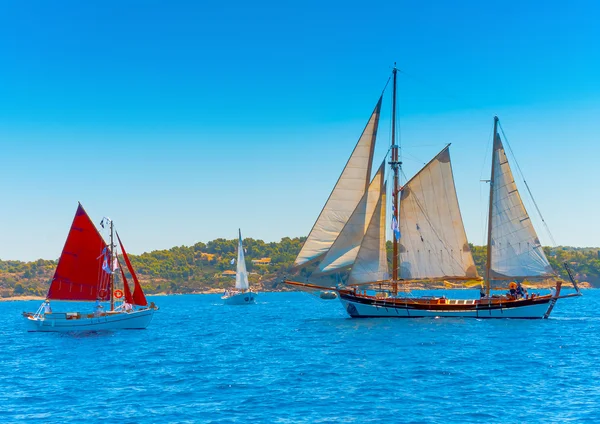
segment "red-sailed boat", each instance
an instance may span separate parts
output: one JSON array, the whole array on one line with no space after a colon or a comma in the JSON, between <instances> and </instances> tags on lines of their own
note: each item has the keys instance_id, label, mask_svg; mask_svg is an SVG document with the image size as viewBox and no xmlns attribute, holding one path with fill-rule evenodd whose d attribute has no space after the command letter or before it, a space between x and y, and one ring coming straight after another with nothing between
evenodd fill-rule
<instances>
[{"instance_id":1,"label":"red-sailed boat","mask_svg":"<svg viewBox=\"0 0 600 424\"><path fill-rule=\"evenodd\" d=\"M128 256L118 235L116 234L123 259L133 281L133 291L131 290L124 270L120 263L114 239L115 232L112 221L105 217L100 225L108 224L110 232L110 244L106 243L86 212L83 207L79 204L45 301L35 313L23 313L29 331L57 332L129 329L145 329L149 324L157 308L153 302L148 303ZM95 306L86 312L53 312L51 301L95 302ZM120 270L122 289L117 288L115 275ZM108 302L107 309L102 303Z\"/></svg>"}]
</instances>

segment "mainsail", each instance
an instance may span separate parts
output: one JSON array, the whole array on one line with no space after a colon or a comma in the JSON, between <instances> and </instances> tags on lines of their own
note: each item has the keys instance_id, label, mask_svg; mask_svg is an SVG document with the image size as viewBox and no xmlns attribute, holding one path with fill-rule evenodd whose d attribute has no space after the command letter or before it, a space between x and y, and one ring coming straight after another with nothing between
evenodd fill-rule
<instances>
[{"instance_id":1,"label":"mainsail","mask_svg":"<svg viewBox=\"0 0 600 424\"><path fill-rule=\"evenodd\" d=\"M83 207L79 204L47 295L47 299L58 300L89 301L110 299L110 274L105 270L110 270L109 264L111 263L107 246Z\"/></svg>"},{"instance_id":2,"label":"mainsail","mask_svg":"<svg viewBox=\"0 0 600 424\"><path fill-rule=\"evenodd\" d=\"M430 162L423 168L401 189L399 222L401 235L399 248L400 264L400 278L407 280L448 279L469 279L478 277L476 269L468 243L459 207L453 176L448 145Z\"/></svg>"},{"instance_id":3,"label":"mainsail","mask_svg":"<svg viewBox=\"0 0 600 424\"><path fill-rule=\"evenodd\" d=\"M335 241L327 252L313 276L333 272L347 268L353 264L357 256L360 247L376 207L380 199L384 183L384 179L385 161L381 165L370 184L368 189L365 193Z\"/></svg>"},{"instance_id":4,"label":"mainsail","mask_svg":"<svg viewBox=\"0 0 600 424\"><path fill-rule=\"evenodd\" d=\"M245 259L244 254L242 243L241 230L239 230L238 254L237 261L236 283L235 288L241 290L248 290L249 286L248 277L246 269Z\"/></svg>"},{"instance_id":5,"label":"mainsail","mask_svg":"<svg viewBox=\"0 0 600 424\"><path fill-rule=\"evenodd\" d=\"M347 284L358 284L368 282L387 280L389 276L387 261L386 242L386 184L384 183L377 203L361 243L354 263L350 272Z\"/></svg>"},{"instance_id":6,"label":"mainsail","mask_svg":"<svg viewBox=\"0 0 600 424\"><path fill-rule=\"evenodd\" d=\"M490 279L509 279L513 277L541 277L553 275L553 271L545 255L532 223L517 189L514 179L500 136L496 133L494 142L492 186L491 237L491 252Z\"/></svg>"},{"instance_id":7,"label":"mainsail","mask_svg":"<svg viewBox=\"0 0 600 424\"><path fill-rule=\"evenodd\" d=\"M119 242L124 260L131 275L134 282L134 289L132 297L132 304L140 306L145 306L148 304L145 296L134 269L125 250L118 233L117 234L117 238ZM128 284L124 278L124 285Z\"/></svg>"},{"instance_id":8,"label":"mainsail","mask_svg":"<svg viewBox=\"0 0 600 424\"><path fill-rule=\"evenodd\" d=\"M365 129L323 209L295 261L295 266L300 266L323 256L335 241L365 192L369 183L374 149L379 120L382 98L380 98Z\"/></svg>"}]
</instances>

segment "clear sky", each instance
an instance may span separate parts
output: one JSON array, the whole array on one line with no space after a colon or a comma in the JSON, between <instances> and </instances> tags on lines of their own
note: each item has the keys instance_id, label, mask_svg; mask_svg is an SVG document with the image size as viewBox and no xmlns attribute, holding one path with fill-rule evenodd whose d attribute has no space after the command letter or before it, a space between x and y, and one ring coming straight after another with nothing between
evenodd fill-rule
<instances>
[{"instance_id":1,"label":"clear sky","mask_svg":"<svg viewBox=\"0 0 600 424\"><path fill-rule=\"evenodd\" d=\"M599 208L600 138L597 124L600 114L600 3L596 1L373 1L369 2L277 1L33 1L8 0L0 3L0 259L58 258L79 200L96 223L105 215L113 218L129 251L138 253L222 237L235 238L239 226L244 236L273 241L285 236L307 236L365 124L396 60L402 72L399 79L399 113L405 172L410 176L449 142L462 212L470 242L483 244L488 186L478 181L489 176L489 146L493 116L497 113L529 184L558 244L580 246L600 246ZM376 161L383 159L390 136L382 130ZM542 243L550 241L538 224Z\"/></svg>"}]
</instances>

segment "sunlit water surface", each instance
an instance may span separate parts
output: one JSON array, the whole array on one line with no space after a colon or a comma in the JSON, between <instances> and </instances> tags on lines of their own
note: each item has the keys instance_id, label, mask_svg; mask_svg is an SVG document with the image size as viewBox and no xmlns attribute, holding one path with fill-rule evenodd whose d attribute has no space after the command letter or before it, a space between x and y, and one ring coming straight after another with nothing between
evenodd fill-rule
<instances>
[{"instance_id":1,"label":"sunlit water surface","mask_svg":"<svg viewBox=\"0 0 600 424\"><path fill-rule=\"evenodd\" d=\"M20 314L24 310L34 311L41 302L0 302L0 422L76 423L89 422L149 423L186 422L428 422L451 423L482 422L600 422L600 291L587 290L582 298L560 300L550 320L400 319L349 319L338 301L324 301L303 293L260 293L258 305L224 306L218 295L189 295L152 298L161 308L147 330L80 334L26 333ZM460 291L461 296L477 294Z\"/></svg>"}]
</instances>

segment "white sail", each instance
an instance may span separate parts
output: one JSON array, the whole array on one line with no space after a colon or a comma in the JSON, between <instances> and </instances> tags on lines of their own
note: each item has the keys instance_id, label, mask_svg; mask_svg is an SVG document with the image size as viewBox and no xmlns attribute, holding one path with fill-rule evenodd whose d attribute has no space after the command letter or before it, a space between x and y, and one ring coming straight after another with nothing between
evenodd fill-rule
<instances>
[{"instance_id":1,"label":"white sail","mask_svg":"<svg viewBox=\"0 0 600 424\"><path fill-rule=\"evenodd\" d=\"M467 240L456 193L448 147L446 147L402 188L400 202L400 213L399 222L401 235L399 248L400 266L400 279L411 279L456 278L460 279L477 278L477 272Z\"/></svg>"},{"instance_id":2,"label":"white sail","mask_svg":"<svg viewBox=\"0 0 600 424\"><path fill-rule=\"evenodd\" d=\"M303 265L324 255L336 239L364 194L369 183L374 148L379 119L381 104L381 97L366 127L323 209L295 261L295 266Z\"/></svg>"},{"instance_id":3,"label":"white sail","mask_svg":"<svg viewBox=\"0 0 600 424\"><path fill-rule=\"evenodd\" d=\"M374 211L372 215L369 223L350 273L347 284L355 284L378 281L387 280L389 276L387 260L386 243L386 184L384 184Z\"/></svg>"},{"instance_id":4,"label":"white sail","mask_svg":"<svg viewBox=\"0 0 600 424\"><path fill-rule=\"evenodd\" d=\"M494 143L493 166L494 170L492 192L493 190L491 242L492 249L490 272L490 278L497 279L516 277L539 277L552 275L553 271L545 255L532 223L517 189L514 179L500 136L496 135Z\"/></svg>"},{"instance_id":5,"label":"white sail","mask_svg":"<svg viewBox=\"0 0 600 424\"><path fill-rule=\"evenodd\" d=\"M354 263L368 226L376 206L380 198L384 180L384 176L385 162L381 165L370 184L368 189L365 193L335 241L332 245L319 265L318 270L312 275L316 276L323 273L328 273L347 268Z\"/></svg>"},{"instance_id":6,"label":"white sail","mask_svg":"<svg viewBox=\"0 0 600 424\"><path fill-rule=\"evenodd\" d=\"M242 243L241 230L239 230L238 254L237 261L236 283L235 288L241 290L245 290L249 289L248 275L247 274L244 253Z\"/></svg>"}]
</instances>

